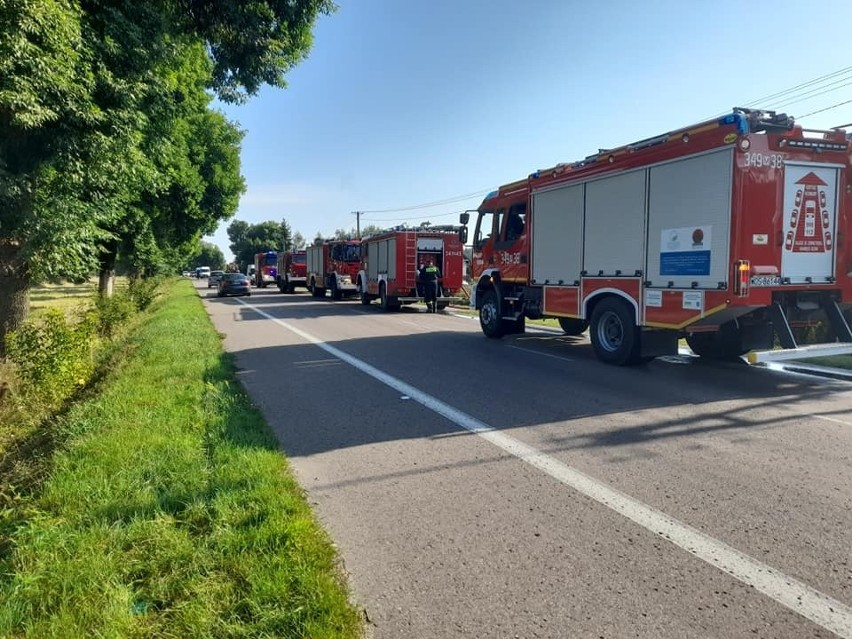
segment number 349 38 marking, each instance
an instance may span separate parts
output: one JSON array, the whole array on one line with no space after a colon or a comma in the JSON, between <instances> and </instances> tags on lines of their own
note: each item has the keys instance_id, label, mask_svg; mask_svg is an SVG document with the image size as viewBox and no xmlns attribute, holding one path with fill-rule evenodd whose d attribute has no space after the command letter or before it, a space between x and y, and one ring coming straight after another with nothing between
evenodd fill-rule
<instances>
[{"instance_id":1,"label":"number 349 38 marking","mask_svg":"<svg viewBox=\"0 0 852 639\"><path fill-rule=\"evenodd\" d=\"M779 169L783 167L784 160L782 155L778 154L745 153L743 154L745 167L769 168L774 169Z\"/></svg>"}]
</instances>

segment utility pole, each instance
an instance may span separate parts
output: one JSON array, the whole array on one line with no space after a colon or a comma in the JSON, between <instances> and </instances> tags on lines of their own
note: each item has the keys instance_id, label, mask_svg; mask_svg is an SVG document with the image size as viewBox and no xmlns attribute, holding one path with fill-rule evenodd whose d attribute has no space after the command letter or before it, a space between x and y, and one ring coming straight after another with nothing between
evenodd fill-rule
<instances>
[{"instance_id":1,"label":"utility pole","mask_svg":"<svg viewBox=\"0 0 852 639\"><path fill-rule=\"evenodd\" d=\"M360 216L362 212L360 211L353 211L352 214L356 216L356 233L357 239L361 240L360 227Z\"/></svg>"}]
</instances>

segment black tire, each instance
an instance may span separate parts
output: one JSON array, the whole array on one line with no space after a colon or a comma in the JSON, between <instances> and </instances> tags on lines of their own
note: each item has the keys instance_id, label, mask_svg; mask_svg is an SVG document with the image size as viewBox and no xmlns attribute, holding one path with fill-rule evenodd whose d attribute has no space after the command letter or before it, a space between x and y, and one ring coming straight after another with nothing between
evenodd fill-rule
<instances>
[{"instance_id":1,"label":"black tire","mask_svg":"<svg viewBox=\"0 0 852 639\"><path fill-rule=\"evenodd\" d=\"M577 318L560 317L558 320L560 326L564 333L569 336L580 336L588 327L588 321Z\"/></svg>"},{"instance_id":2,"label":"black tire","mask_svg":"<svg viewBox=\"0 0 852 639\"><path fill-rule=\"evenodd\" d=\"M364 285L362 280L359 280L359 289L360 303L365 306L370 304L371 300L368 293L365 285Z\"/></svg>"},{"instance_id":3,"label":"black tire","mask_svg":"<svg viewBox=\"0 0 852 639\"><path fill-rule=\"evenodd\" d=\"M338 288L336 278L333 278L330 283L331 284L330 288L332 301L333 300L337 301L342 299L342 291Z\"/></svg>"},{"instance_id":4,"label":"black tire","mask_svg":"<svg viewBox=\"0 0 852 639\"><path fill-rule=\"evenodd\" d=\"M633 309L623 300L611 297L601 301L596 305L592 314L590 325L590 337L596 356L602 361L619 366L636 364L641 362L640 351L640 329L635 325Z\"/></svg>"},{"instance_id":5,"label":"black tire","mask_svg":"<svg viewBox=\"0 0 852 639\"><path fill-rule=\"evenodd\" d=\"M688 345L693 352L703 358L713 360L737 360L750 349L743 347L742 337L739 325L735 319L721 325L718 331L687 334L686 339Z\"/></svg>"},{"instance_id":6,"label":"black tire","mask_svg":"<svg viewBox=\"0 0 852 639\"><path fill-rule=\"evenodd\" d=\"M513 334L525 334L525 316L521 315L517 320L509 320L503 319L502 321L504 335Z\"/></svg>"},{"instance_id":7,"label":"black tire","mask_svg":"<svg viewBox=\"0 0 852 639\"><path fill-rule=\"evenodd\" d=\"M399 307L399 303L393 298L387 295L386 286L383 281L380 285L380 303L382 310L387 312L397 310Z\"/></svg>"},{"instance_id":8,"label":"black tire","mask_svg":"<svg viewBox=\"0 0 852 639\"><path fill-rule=\"evenodd\" d=\"M502 320L501 315L500 303L496 291L490 290L484 294L482 304L479 311L480 326L483 332L487 337L498 339L503 337L505 325Z\"/></svg>"}]
</instances>

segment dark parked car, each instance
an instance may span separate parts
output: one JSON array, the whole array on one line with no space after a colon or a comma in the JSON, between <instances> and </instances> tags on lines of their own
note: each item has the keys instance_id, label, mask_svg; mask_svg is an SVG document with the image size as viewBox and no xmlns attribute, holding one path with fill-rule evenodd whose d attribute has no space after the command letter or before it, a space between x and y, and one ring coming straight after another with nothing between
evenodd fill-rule
<instances>
[{"instance_id":1,"label":"dark parked car","mask_svg":"<svg viewBox=\"0 0 852 639\"><path fill-rule=\"evenodd\" d=\"M220 279L224 272L220 270L215 270L210 272L207 287L209 288L214 287L218 287L218 283Z\"/></svg>"},{"instance_id":2,"label":"dark parked car","mask_svg":"<svg viewBox=\"0 0 852 639\"><path fill-rule=\"evenodd\" d=\"M251 284L249 279L246 275L239 273L223 273L218 282L217 297L223 297L229 295L242 295L251 296Z\"/></svg>"}]
</instances>

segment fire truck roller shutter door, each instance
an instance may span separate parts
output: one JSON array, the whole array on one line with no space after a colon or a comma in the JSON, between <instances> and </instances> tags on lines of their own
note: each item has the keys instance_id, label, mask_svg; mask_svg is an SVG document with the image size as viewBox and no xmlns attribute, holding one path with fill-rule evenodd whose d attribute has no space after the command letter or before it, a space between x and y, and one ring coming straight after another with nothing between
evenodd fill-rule
<instances>
[{"instance_id":1,"label":"fire truck roller shutter door","mask_svg":"<svg viewBox=\"0 0 852 639\"><path fill-rule=\"evenodd\" d=\"M652 167L649 178L648 247L646 273L653 286L665 287L671 281L675 288L691 288L693 282L697 282L697 288L716 289L720 282L728 282L729 247L732 192L733 148L724 149Z\"/></svg>"},{"instance_id":2,"label":"fire truck roller shutter door","mask_svg":"<svg viewBox=\"0 0 852 639\"><path fill-rule=\"evenodd\" d=\"M559 280L572 281L578 278L581 270L584 208L584 185L575 185L536 192L533 196L533 212L532 221L535 250L533 254L531 277L537 284L548 282L556 284Z\"/></svg>"},{"instance_id":3,"label":"fire truck roller shutter door","mask_svg":"<svg viewBox=\"0 0 852 639\"><path fill-rule=\"evenodd\" d=\"M643 169L589 182L586 186L585 215L585 242L583 254L583 269L593 275L601 272L605 275L620 274L631 277L638 271L644 270L645 256L645 242L641 241L645 236L646 200L646 187L647 171Z\"/></svg>"}]
</instances>

